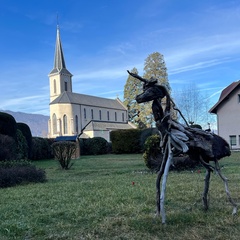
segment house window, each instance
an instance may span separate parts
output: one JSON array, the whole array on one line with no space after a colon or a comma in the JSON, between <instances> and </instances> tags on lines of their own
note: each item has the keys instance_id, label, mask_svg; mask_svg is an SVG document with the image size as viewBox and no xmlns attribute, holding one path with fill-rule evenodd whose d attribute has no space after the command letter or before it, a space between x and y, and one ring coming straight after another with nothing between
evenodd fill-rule
<instances>
[{"instance_id":1,"label":"house window","mask_svg":"<svg viewBox=\"0 0 240 240\"><path fill-rule=\"evenodd\" d=\"M99 110L99 118L101 121L101 110Z\"/></svg>"},{"instance_id":2,"label":"house window","mask_svg":"<svg viewBox=\"0 0 240 240\"><path fill-rule=\"evenodd\" d=\"M109 122L110 118L109 111L107 111L107 119Z\"/></svg>"},{"instance_id":3,"label":"house window","mask_svg":"<svg viewBox=\"0 0 240 240\"><path fill-rule=\"evenodd\" d=\"M53 114L52 118L53 128L53 134L57 134L57 121L56 114Z\"/></svg>"},{"instance_id":4,"label":"house window","mask_svg":"<svg viewBox=\"0 0 240 240\"><path fill-rule=\"evenodd\" d=\"M75 128L77 134L78 132L78 116L76 114L75 119Z\"/></svg>"},{"instance_id":5,"label":"house window","mask_svg":"<svg viewBox=\"0 0 240 240\"><path fill-rule=\"evenodd\" d=\"M67 117L65 114L63 117L63 125L64 129L62 130L64 130L64 134L67 134L68 133L67 124Z\"/></svg>"},{"instance_id":6,"label":"house window","mask_svg":"<svg viewBox=\"0 0 240 240\"><path fill-rule=\"evenodd\" d=\"M237 142L236 135L232 135L228 136L230 137L230 145L232 146L236 146L237 144Z\"/></svg>"},{"instance_id":7,"label":"house window","mask_svg":"<svg viewBox=\"0 0 240 240\"><path fill-rule=\"evenodd\" d=\"M117 112L115 112L115 121L117 121Z\"/></svg>"},{"instance_id":8,"label":"house window","mask_svg":"<svg viewBox=\"0 0 240 240\"><path fill-rule=\"evenodd\" d=\"M84 107L84 119L86 119L86 109Z\"/></svg>"},{"instance_id":9,"label":"house window","mask_svg":"<svg viewBox=\"0 0 240 240\"><path fill-rule=\"evenodd\" d=\"M94 118L93 109L91 109L91 117L93 121Z\"/></svg>"},{"instance_id":10,"label":"house window","mask_svg":"<svg viewBox=\"0 0 240 240\"><path fill-rule=\"evenodd\" d=\"M122 120L124 123L124 113L122 113Z\"/></svg>"}]
</instances>

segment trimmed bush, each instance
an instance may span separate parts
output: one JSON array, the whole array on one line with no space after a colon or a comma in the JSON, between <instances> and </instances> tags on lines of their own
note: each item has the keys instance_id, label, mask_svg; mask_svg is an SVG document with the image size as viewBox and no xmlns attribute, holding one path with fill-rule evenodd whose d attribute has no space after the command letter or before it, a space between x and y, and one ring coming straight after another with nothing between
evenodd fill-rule
<instances>
[{"instance_id":1,"label":"trimmed bush","mask_svg":"<svg viewBox=\"0 0 240 240\"><path fill-rule=\"evenodd\" d=\"M143 157L145 163L147 167L153 171L158 171L160 168L163 158L163 156L162 151L160 147L160 136L158 135L153 135L149 137L148 137L146 141L144 146L145 150ZM200 164L196 161L190 158L188 155L185 154L178 157L173 157L173 163L170 168L170 170L181 170L192 169L199 165Z\"/></svg>"},{"instance_id":2,"label":"trimmed bush","mask_svg":"<svg viewBox=\"0 0 240 240\"><path fill-rule=\"evenodd\" d=\"M7 160L12 160L16 159L16 144L15 139L7 135L0 134L0 161Z\"/></svg>"},{"instance_id":3,"label":"trimmed bush","mask_svg":"<svg viewBox=\"0 0 240 240\"><path fill-rule=\"evenodd\" d=\"M30 157L32 149L32 134L30 129L28 125L24 123L17 123L17 129L21 130L21 131L27 142L28 150L28 157Z\"/></svg>"},{"instance_id":4,"label":"trimmed bush","mask_svg":"<svg viewBox=\"0 0 240 240\"><path fill-rule=\"evenodd\" d=\"M138 129L131 129L127 130L122 130L112 131L110 135L111 140L112 144L112 152L117 154L128 153L140 153L141 151L141 144L140 139L141 133L142 131Z\"/></svg>"},{"instance_id":5,"label":"trimmed bush","mask_svg":"<svg viewBox=\"0 0 240 240\"><path fill-rule=\"evenodd\" d=\"M0 134L7 135L15 139L16 135L17 125L15 119L12 115L8 114L9 113L0 112Z\"/></svg>"},{"instance_id":6,"label":"trimmed bush","mask_svg":"<svg viewBox=\"0 0 240 240\"><path fill-rule=\"evenodd\" d=\"M84 151L85 155L96 155L107 154L108 152L108 143L104 138L100 137L96 137L92 138L84 139L83 143L84 145Z\"/></svg>"},{"instance_id":7,"label":"trimmed bush","mask_svg":"<svg viewBox=\"0 0 240 240\"><path fill-rule=\"evenodd\" d=\"M158 135L150 135L146 140L144 146L144 151L143 158L145 163L148 168L154 171L158 171L160 167L162 160L163 154L162 156L160 145L160 136Z\"/></svg>"},{"instance_id":8,"label":"trimmed bush","mask_svg":"<svg viewBox=\"0 0 240 240\"><path fill-rule=\"evenodd\" d=\"M30 159L33 160L49 159L53 157L51 149L51 145L50 147L49 142L47 139L38 137L33 137L32 140L32 151Z\"/></svg>"},{"instance_id":9,"label":"trimmed bush","mask_svg":"<svg viewBox=\"0 0 240 240\"><path fill-rule=\"evenodd\" d=\"M15 186L22 183L37 182L42 182L46 181L46 176L45 171L41 169L37 169L35 166L30 163L26 161L8 161L4 162L0 162L0 188L4 188L8 187Z\"/></svg>"},{"instance_id":10,"label":"trimmed bush","mask_svg":"<svg viewBox=\"0 0 240 240\"><path fill-rule=\"evenodd\" d=\"M66 170L70 169L73 164L72 162L73 156L76 151L76 144L75 142L65 141L60 141L52 144L52 148L55 159L59 162L61 167Z\"/></svg>"},{"instance_id":11,"label":"trimmed bush","mask_svg":"<svg viewBox=\"0 0 240 240\"><path fill-rule=\"evenodd\" d=\"M22 130L17 129L16 140L17 144L16 159L28 159L28 145L26 139L23 135L21 131Z\"/></svg>"}]
</instances>

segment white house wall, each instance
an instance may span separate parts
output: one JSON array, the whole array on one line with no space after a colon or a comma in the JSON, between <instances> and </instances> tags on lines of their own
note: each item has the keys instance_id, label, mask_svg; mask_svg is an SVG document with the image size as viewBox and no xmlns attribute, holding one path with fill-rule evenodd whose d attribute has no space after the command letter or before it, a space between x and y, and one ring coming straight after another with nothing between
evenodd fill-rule
<instances>
[{"instance_id":1,"label":"white house wall","mask_svg":"<svg viewBox=\"0 0 240 240\"><path fill-rule=\"evenodd\" d=\"M222 137L231 145L233 149L236 148L240 148L240 105L239 100L240 90L237 90L222 104L219 107L217 112L218 118L218 134ZM230 140L230 136L236 136L236 145L232 145Z\"/></svg>"}]
</instances>

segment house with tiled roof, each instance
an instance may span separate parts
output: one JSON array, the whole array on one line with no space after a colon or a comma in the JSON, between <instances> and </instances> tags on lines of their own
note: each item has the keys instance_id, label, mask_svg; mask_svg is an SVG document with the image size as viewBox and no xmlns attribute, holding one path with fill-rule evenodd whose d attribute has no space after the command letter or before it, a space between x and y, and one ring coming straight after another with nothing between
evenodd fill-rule
<instances>
[{"instance_id":1,"label":"house with tiled roof","mask_svg":"<svg viewBox=\"0 0 240 240\"><path fill-rule=\"evenodd\" d=\"M217 115L217 120L218 134L226 140L227 140L232 148L232 149L236 149L240 148L240 81L235 81L237 82L234 82L228 86L222 91L218 101L209 111L209 112Z\"/></svg>"},{"instance_id":2,"label":"house with tiled roof","mask_svg":"<svg viewBox=\"0 0 240 240\"><path fill-rule=\"evenodd\" d=\"M57 27L57 33L54 60L54 66L52 70L49 74L50 92L50 117L48 125L48 136L51 138L55 138L61 136L75 136L79 135L86 138L91 137L102 137L109 141L110 141L109 134L112 130L123 129L130 129L136 127L128 121L128 111L119 98L115 99L111 99L77 93L72 92L72 75L66 67L60 36L59 27Z\"/></svg>"}]
</instances>

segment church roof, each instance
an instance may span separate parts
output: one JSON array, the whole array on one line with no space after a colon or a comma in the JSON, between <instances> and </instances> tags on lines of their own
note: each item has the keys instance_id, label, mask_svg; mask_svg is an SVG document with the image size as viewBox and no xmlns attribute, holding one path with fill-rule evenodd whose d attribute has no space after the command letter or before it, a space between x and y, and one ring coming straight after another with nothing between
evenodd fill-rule
<instances>
[{"instance_id":1,"label":"church roof","mask_svg":"<svg viewBox=\"0 0 240 240\"><path fill-rule=\"evenodd\" d=\"M231 83L231 84L224 89L223 90L221 93L220 97L218 101L209 111L211 113L215 113L216 115L217 111L217 110L220 104L221 105L224 101L224 100L228 98L231 93L238 87L240 86L240 79L239 81Z\"/></svg>"},{"instance_id":2,"label":"church roof","mask_svg":"<svg viewBox=\"0 0 240 240\"><path fill-rule=\"evenodd\" d=\"M125 129L130 129L137 128L134 126L130 123L123 123L109 122L105 121L107 122L102 121L92 120L90 124L88 125L84 131L95 131L100 130L98 131L104 130L108 130Z\"/></svg>"},{"instance_id":3,"label":"church roof","mask_svg":"<svg viewBox=\"0 0 240 240\"><path fill-rule=\"evenodd\" d=\"M72 74L66 69L66 65L65 63L63 51L61 42L60 35L59 27L57 27L57 33L55 49L54 62L54 66L50 74L60 73L69 74L72 76Z\"/></svg>"},{"instance_id":4,"label":"church roof","mask_svg":"<svg viewBox=\"0 0 240 240\"><path fill-rule=\"evenodd\" d=\"M104 98L88 95L75 93L71 92L66 92L66 91L62 93L49 104L61 104L65 103L82 105L107 108L111 109L126 110L128 110L127 109L119 99L112 99Z\"/></svg>"}]
</instances>

